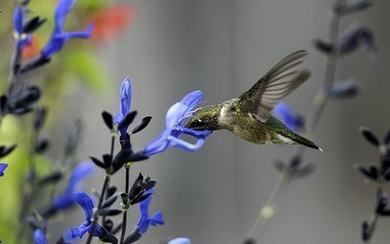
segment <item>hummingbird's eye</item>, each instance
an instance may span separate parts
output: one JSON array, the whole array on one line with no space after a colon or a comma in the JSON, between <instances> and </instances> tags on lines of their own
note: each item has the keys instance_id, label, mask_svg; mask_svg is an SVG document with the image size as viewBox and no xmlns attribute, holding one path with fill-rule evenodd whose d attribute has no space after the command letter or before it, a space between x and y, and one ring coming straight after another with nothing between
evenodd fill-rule
<instances>
[{"instance_id":1,"label":"hummingbird's eye","mask_svg":"<svg viewBox=\"0 0 390 244\"><path fill-rule=\"evenodd\" d=\"M198 120L194 120L191 124L191 127L198 127L202 126L202 121L200 119L196 119Z\"/></svg>"}]
</instances>

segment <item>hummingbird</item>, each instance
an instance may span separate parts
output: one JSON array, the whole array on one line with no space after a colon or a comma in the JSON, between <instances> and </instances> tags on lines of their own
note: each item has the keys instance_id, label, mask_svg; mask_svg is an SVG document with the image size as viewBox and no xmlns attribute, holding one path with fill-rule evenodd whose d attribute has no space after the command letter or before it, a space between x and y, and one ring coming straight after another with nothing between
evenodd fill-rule
<instances>
[{"instance_id":1,"label":"hummingbird","mask_svg":"<svg viewBox=\"0 0 390 244\"><path fill-rule=\"evenodd\" d=\"M186 125L186 127L196 130L218 130L225 129L230 131L239 137L250 142L258 144L299 144L322 151L323 150L311 141L289 129L284 123L272 115L271 111L277 103L310 77L310 71L303 69L303 64L304 60L307 55L307 51L301 50L289 55L277 63L247 91L238 97L236 97L219 104L201 106L194 110L193 115Z\"/></svg>"}]
</instances>

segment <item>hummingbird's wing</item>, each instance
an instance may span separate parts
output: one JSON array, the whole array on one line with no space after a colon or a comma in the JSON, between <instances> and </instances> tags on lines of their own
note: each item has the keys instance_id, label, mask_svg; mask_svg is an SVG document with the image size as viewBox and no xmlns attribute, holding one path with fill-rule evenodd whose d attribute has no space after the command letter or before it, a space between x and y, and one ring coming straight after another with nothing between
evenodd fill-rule
<instances>
[{"instance_id":1,"label":"hummingbird's wing","mask_svg":"<svg viewBox=\"0 0 390 244\"><path fill-rule=\"evenodd\" d=\"M286 57L275 65L259 80L247 91L240 96L239 99L240 104L248 113L255 114L263 122L267 121L270 112L276 104L293 90L303 83L310 76L310 72L306 70L303 70L303 64L304 60L307 55L307 51L301 50L293 53Z\"/></svg>"}]
</instances>

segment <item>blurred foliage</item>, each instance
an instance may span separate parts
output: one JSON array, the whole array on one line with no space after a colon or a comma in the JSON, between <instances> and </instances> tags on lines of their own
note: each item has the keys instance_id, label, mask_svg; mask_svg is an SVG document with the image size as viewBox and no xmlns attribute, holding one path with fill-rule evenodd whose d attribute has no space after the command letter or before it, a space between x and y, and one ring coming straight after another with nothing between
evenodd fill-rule
<instances>
[{"instance_id":1,"label":"blurred foliage","mask_svg":"<svg viewBox=\"0 0 390 244\"><path fill-rule=\"evenodd\" d=\"M56 55L50 64L46 67L34 72L24 79L40 86L44 92L40 104L48 108L50 112L49 125L54 125L56 116L61 112L61 96L73 81L77 81L100 95L110 89L103 65L96 56L101 40L94 38L90 40L81 40L71 41L60 54ZM5 177L0 178L0 187L2 194L2 199L0 203L0 239L6 243L13 243L19 224L19 209L21 202L21 196L23 187L22 183L25 179L29 157L32 120L32 114L21 117L8 116L3 119L0 131L0 143L5 145L18 144L17 150L4 159L10 166L5 173ZM0 89L3 94L8 86L7 82L10 71L10 62L14 48L12 18L16 1L1 1L0 6L1 11L0 16L1 21L0 28ZM30 59L37 55L50 37L54 24L53 15L57 0L31 0L29 7L31 11L30 16L38 15L47 18L47 22L34 34L32 43L23 54L23 59ZM85 0L77 1L67 19L65 29L71 31L85 29L88 23L94 22L94 15L104 16L104 10L112 5L109 0ZM48 172L54 163L42 156L36 158L39 175ZM101 29L110 28L110 24L116 23L116 19L103 22L109 26L96 26ZM122 23L121 28L128 27ZM111 10L110 17L114 16ZM129 20L127 15L124 20Z\"/></svg>"}]
</instances>

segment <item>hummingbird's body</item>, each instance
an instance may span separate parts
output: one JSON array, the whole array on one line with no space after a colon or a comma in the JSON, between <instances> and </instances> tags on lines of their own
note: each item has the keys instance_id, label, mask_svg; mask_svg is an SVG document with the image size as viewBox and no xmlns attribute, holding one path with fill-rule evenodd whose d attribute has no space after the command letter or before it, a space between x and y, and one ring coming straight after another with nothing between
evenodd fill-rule
<instances>
[{"instance_id":1,"label":"hummingbird's body","mask_svg":"<svg viewBox=\"0 0 390 244\"><path fill-rule=\"evenodd\" d=\"M305 51L298 51L288 56L277 64L249 90L237 98L231 99L220 104L203 106L195 110L192 119L188 122L187 127L200 130L213 130L226 129L232 132L241 138L257 144L266 144L270 143L283 144L294 144L299 143L314 148L321 149L310 141L292 131L279 120L271 114L272 107L282 98L305 81L309 77L310 73L299 68L303 61L303 57L307 55Z\"/></svg>"}]
</instances>

